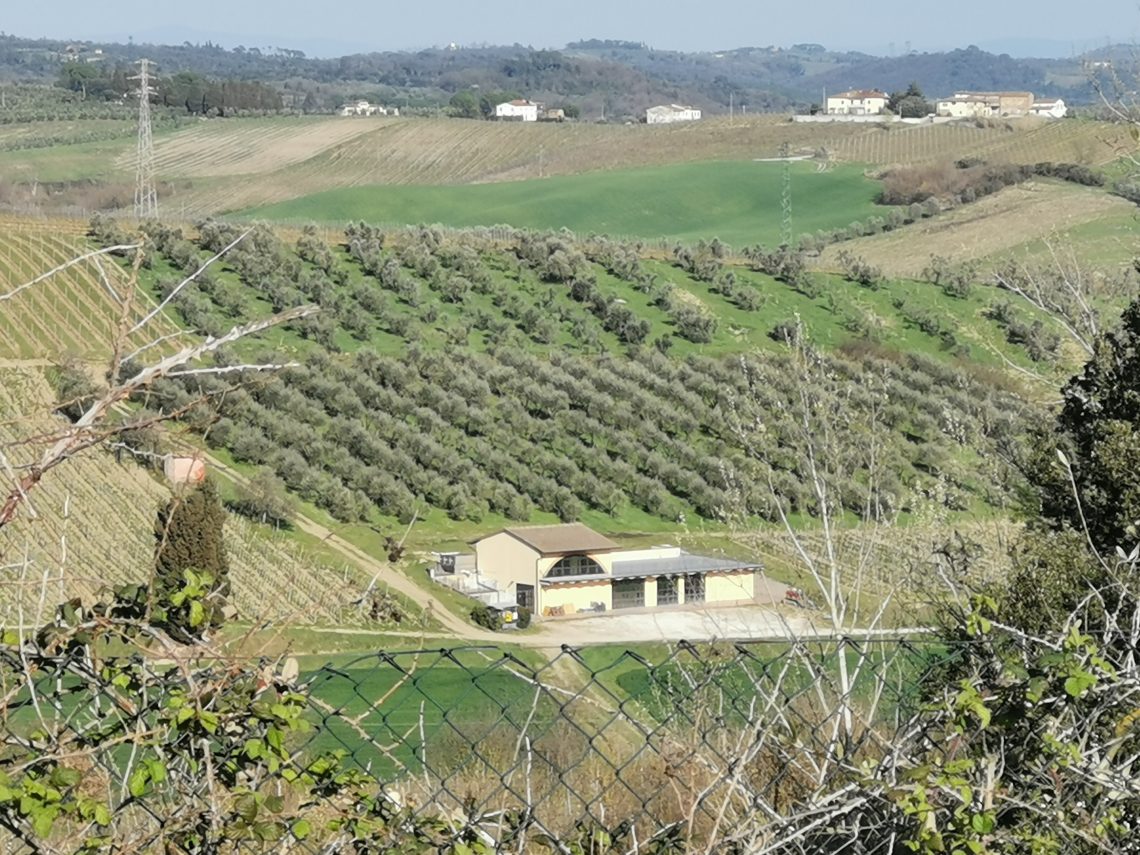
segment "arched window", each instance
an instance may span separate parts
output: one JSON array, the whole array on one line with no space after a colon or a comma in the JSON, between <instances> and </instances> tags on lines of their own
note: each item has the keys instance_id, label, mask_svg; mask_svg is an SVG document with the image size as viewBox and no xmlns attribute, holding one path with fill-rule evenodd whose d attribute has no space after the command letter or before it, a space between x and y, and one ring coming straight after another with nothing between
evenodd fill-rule
<instances>
[{"instance_id":1,"label":"arched window","mask_svg":"<svg viewBox=\"0 0 1140 855\"><path fill-rule=\"evenodd\" d=\"M547 574L546 578L569 577L596 575L604 575L605 571L598 563L588 556L584 555L568 555L558 561Z\"/></svg>"}]
</instances>

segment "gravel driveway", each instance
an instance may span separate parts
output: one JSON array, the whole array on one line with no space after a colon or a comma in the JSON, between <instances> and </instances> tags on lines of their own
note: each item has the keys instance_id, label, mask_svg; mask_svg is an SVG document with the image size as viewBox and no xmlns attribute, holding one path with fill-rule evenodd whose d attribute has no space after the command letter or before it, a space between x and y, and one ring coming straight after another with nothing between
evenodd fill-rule
<instances>
[{"instance_id":1,"label":"gravel driveway","mask_svg":"<svg viewBox=\"0 0 1140 855\"><path fill-rule=\"evenodd\" d=\"M694 642L725 639L777 638L795 635L811 635L823 628L813 628L807 612L796 613L790 610L758 606L738 606L660 610L656 609L600 616L547 619L542 622L542 640L554 645L568 644L572 646L592 644L667 641L675 642L682 640Z\"/></svg>"}]
</instances>

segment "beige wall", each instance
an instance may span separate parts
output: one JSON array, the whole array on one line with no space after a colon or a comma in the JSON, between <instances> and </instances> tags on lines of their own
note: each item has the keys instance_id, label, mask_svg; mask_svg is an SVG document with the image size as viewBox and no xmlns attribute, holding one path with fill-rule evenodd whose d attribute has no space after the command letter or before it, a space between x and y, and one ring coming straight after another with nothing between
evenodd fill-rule
<instances>
[{"instance_id":1,"label":"beige wall","mask_svg":"<svg viewBox=\"0 0 1140 855\"><path fill-rule=\"evenodd\" d=\"M543 615L546 608L553 608L571 606L575 612L589 608L593 602L604 602L607 612L612 611L612 592L611 583L608 577L597 581L564 585L544 586L539 589L538 615Z\"/></svg>"},{"instance_id":2,"label":"beige wall","mask_svg":"<svg viewBox=\"0 0 1140 855\"><path fill-rule=\"evenodd\" d=\"M1033 94L1028 92L1014 92L1012 93L1003 93L1000 98L1000 109L1003 114L1031 114L1035 98Z\"/></svg>"},{"instance_id":3,"label":"beige wall","mask_svg":"<svg viewBox=\"0 0 1140 855\"><path fill-rule=\"evenodd\" d=\"M711 573L706 575L706 592L705 601L709 603L753 600L755 596L755 573L750 571L737 573Z\"/></svg>"},{"instance_id":4,"label":"beige wall","mask_svg":"<svg viewBox=\"0 0 1140 855\"><path fill-rule=\"evenodd\" d=\"M645 580L644 597L645 606L650 607L657 607L657 579L652 577Z\"/></svg>"},{"instance_id":5,"label":"beige wall","mask_svg":"<svg viewBox=\"0 0 1140 855\"><path fill-rule=\"evenodd\" d=\"M517 583L536 585L535 566L540 554L516 538L505 532L501 532L478 541L475 545L477 568L480 575L496 581L500 588L506 589Z\"/></svg>"}]
</instances>

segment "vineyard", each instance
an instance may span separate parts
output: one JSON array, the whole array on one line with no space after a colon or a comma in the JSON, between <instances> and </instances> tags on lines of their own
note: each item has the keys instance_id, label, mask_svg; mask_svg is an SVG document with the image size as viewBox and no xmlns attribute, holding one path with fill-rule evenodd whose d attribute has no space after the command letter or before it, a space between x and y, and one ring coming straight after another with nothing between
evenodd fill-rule
<instances>
[{"instance_id":1,"label":"vineyard","mask_svg":"<svg viewBox=\"0 0 1140 855\"><path fill-rule=\"evenodd\" d=\"M155 302L140 290L129 291L129 273L109 259L90 258L14 295L0 304L0 358L58 358L67 355L88 359L104 357L111 352L113 342L125 318L132 329L151 313ZM44 273L88 253L90 246L79 236L43 223L8 221L0 232L0 294L9 294ZM175 335L180 329L168 316L160 313L132 333L126 343L134 349L153 339ZM155 349L156 353L169 352L178 343L177 335Z\"/></svg>"},{"instance_id":2,"label":"vineyard","mask_svg":"<svg viewBox=\"0 0 1140 855\"><path fill-rule=\"evenodd\" d=\"M0 588L0 624L11 625L19 616L36 623L35 609L76 596L90 597L108 585L145 581L153 559L155 512L170 496L170 490L128 456L120 462L108 452L93 451L65 463L40 485L30 502L36 517L27 512L0 536L0 552L5 568ZM234 603L243 621L273 620L307 624L342 623L356 619L356 612L347 605L362 594L369 581L357 568L334 564L313 554L294 539L231 515L226 525ZM50 413L55 398L40 369L4 368L0 370L0 445L15 468L29 460L37 445L28 441L59 429L61 421Z\"/></svg>"},{"instance_id":3,"label":"vineyard","mask_svg":"<svg viewBox=\"0 0 1140 855\"><path fill-rule=\"evenodd\" d=\"M321 118L305 120L250 119L236 123L202 121L178 133L165 135L156 140L156 165L161 175L177 178L229 177L237 175L275 171L319 155L324 151L366 134L371 134L384 124L381 120L362 119L351 121ZM124 153L117 164L121 170L133 169L133 153Z\"/></svg>"},{"instance_id":4,"label":"vineyard","mask_svg":"<svg viewBox=\"0 0 1140 855\"><path fill-rule=\"evenodd\" d=\"M992 163L1034 164L1041 162L1069 162L1090 165L1104 165L1136 150L1136 144L1124 126L1082 121L1039 122L1024 120L983 127L967 123L909 126L885 126L824 143L840 160L881 165L917 164L934 161L948 162L964 158L973 158Z\"/></svg>"},{"instance_id":5,"label":"vineyard","mask_svg":"<svg viewBox=\"0 0 1140 855\"><path fill-rule=\"evenodd\" d=\"M448 234L425 228L391 235L357 225L334 247L309 230L293 244L260 227L228 255L225 265L179 295L174 304L188 326L209 334L243 318L314 300L325 310L224 359L293 357L300 367L219 397L209 438L245 465L270 469L295 493L344 523L391 529L418 516L430 526L492 526L507 520L584 520L609 530L654 531L688 520L777 519L777 503L809 517L818 510L800 465L796 407L803 389L843 414L837 456L846 468L834 496L839 507L862 513L870 490L876 517L906 512L938 490L941 504L953 510L1005 504L1009 487L991 450L1017 433L1025 406L993 370L975 371L968 357L987 352L976 341L1000 333L983 315L986 299L954 300L926 290L873 295L892 316L878 319L926 342L902 352L875 341L842 306L869 305L837 279L813 296L750 271L687 258L673 265L642 261L631 247L601 240L574 246L553 235L516 232L506 248L474 232ZM155 271L190 269L238 235L232 226L208 221L191 240L175 229L154 227ZM830 320L835 356L801 362L776 332L800 313ZM167 411L223 387L200 377L161 383L140 404ZM939 327L921 301L972 319L984 334ZM722 317L751 317L752 333L718 329ZM1024 351L1001 342L1008 358L1025 359ZM174 280L160 274L153 287L164 293Z\"/></svg>"}]
</instances>

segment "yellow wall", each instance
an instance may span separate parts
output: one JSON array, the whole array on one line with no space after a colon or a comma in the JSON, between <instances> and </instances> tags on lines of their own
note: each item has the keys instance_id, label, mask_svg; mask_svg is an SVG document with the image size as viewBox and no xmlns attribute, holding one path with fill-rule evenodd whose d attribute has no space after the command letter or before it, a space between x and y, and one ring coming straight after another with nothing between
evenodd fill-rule
<instances>
[{"instance_id":1,"label":"yellow wall","mask_svg":"<svg viewBox=\"0 0 1140 855\"><path fill-rule=\"evenodd\" d=\"M537 552L508 533L502 532L482 539L475 544L477 567L480 575L496 581L501 589L512 589L513 585L518 583L536 585L535 561L540 557Z\"/></svg>"},{"instance_id":2,"label":"yellow wall","mask_svg":"<svg viewBox=\"0 0 1140 855\"><path fill-rule=\"evenodd\" d=\"M720 573L711 573L706 575L706 592L705 601L709 603L753 600L755 596L755 572L743 572L730 574Z\"/></svg>"},{"instance_id":3,"label":"yellow wall","mask_svg":"<svg viewBox=\"0 0 1140 855\"><path fill-rule=\"evenodd\" d=\"M540 587L539 593L538 614L543 616L545 608L571 605L575 612L587 609L595 602L604 602L607 612L612 611L612 592L611 583L608 578L601 578L597 581Z\"/></svg>"},{"instance_id":4,"label":"yellow wall","mask_svg":"<svg viewBox=\"0 0 1140 855\"><path fill-rule=\"evenodd\" d=\"M657 578L647 578L645 581L645 598L644 602L647 607L655 607L657 604Z\"/></svg>"}]
</instances>

